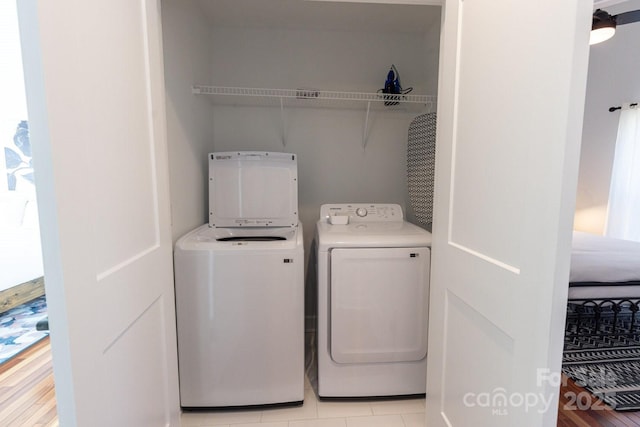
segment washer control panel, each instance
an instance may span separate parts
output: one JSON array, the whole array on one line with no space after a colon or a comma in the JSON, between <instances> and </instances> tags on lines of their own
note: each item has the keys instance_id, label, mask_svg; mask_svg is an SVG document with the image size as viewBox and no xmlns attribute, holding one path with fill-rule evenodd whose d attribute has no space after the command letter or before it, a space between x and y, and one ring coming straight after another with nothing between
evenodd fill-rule
<instances>
[{"instance_id":1,"label":"washer control panel","mask_svg":"<svg viewBox=\"0 0 640 427\"><path fill-rule=\"evenodd\" d=\"M397 204L378 204L354 203L352 204L326 204L321 206L320 217L332 224L342 224L364 222L380 222L403 221L403 212L401 206Z\"/></svg>"}]
</instances>

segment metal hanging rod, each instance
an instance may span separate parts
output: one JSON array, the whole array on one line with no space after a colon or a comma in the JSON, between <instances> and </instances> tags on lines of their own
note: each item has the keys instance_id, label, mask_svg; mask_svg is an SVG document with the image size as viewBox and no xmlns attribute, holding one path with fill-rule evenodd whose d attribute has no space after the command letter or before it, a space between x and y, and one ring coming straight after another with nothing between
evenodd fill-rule
<instances>
[{"instance_id":1,"label":"metal hanging rod","mask_svg":"<svg viewBox=\"0 0 640 427\"><path fill-rule=\"evenodd\" d=\"M614 111L622 109L622 106L619 106L615 107L611 107L609 108L609 112L614 112ZM629 104L630 107L634 107L638 105L638 103L633 103Z\"/></svg>"}]
</instances>

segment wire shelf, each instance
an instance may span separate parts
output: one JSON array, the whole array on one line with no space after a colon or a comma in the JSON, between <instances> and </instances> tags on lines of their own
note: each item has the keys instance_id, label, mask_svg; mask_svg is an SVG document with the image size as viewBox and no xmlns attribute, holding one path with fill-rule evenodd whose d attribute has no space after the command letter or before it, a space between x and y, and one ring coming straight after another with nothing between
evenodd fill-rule
<instances>
[{"instance_id":1,"label":"wire shelf","mask_svg":"<svg viewBox=\"0 0 640 427\"><path fill-rule=\"evenodd\" d=\"M312 89L275 89L194 85L191 92L195 94L245 98L250 103L254 103L258 105L275 105L321 107L347 107L358 108L381 105L385 107L406 106L434 111L436 106L437 96L406 94L392 94L334 91L327 91ZM244 104L245 102L232 101L232 103Z\"/></svg>"}]
</instances>

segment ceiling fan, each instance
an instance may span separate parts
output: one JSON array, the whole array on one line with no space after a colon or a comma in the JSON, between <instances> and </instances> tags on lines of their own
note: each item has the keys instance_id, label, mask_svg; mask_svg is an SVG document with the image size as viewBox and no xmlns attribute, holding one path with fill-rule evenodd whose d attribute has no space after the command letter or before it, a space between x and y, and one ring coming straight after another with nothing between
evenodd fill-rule
<instances>
[{"instance_id":1,"label":"ceiling fan","mask_svg":"<svg viewBox=\"0 0 640 427\"><path fill-rule=\"evenodd\" d=\"M615 15L611 15L607 12L601 9L597 9L593 14L592 27L589 44L591 45L599 43L609 39L613 36L617 25L623 25L640 21L640 10L625 12Z\"/></svg>"}]
</instances>

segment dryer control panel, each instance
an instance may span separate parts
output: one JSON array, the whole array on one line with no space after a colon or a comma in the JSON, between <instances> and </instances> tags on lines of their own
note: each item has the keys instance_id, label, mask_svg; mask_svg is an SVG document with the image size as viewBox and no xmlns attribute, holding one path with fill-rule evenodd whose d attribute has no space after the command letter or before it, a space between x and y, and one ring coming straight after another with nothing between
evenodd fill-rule
<instances>
[{"instance_id":1,"label":"dryer control panel","mask_svg":"<svg viewBox=\"0 0 640 427\"><path fill-rule=\"evenodd\" d=\"M321 206L320 217L335 225L340 225L349 223L372 222L382 222L403 221L403 212L401 206L397 204L379 204L354 203L350 204L326 204Z\"/></svg>"}]
</instances>

